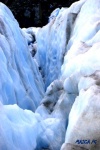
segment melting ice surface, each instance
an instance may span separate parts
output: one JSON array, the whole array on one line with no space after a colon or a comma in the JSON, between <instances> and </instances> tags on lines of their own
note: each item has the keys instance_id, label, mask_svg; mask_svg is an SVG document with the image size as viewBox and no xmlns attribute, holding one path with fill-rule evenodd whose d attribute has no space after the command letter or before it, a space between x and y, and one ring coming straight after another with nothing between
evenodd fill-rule
<instances>
[{"instance_id":1,"label":"melting ice surface","mask_svg":"<svg viewBox=\"0 0 100 150\"><path fill-rule=\"evenodd\" d=\"M41 28L32 27L27 29L20 29L18 23L9 9L4 4L0 3L0 150L54 150L85 149L83 150L92 149L100 150L100 75L100 0L81 0L75 3L74 3L68 8L58 8L52 12L47 25ZM92 141L93 139L98 141L96 145L92 144L82 144L82 145L75 143L77 139L81 139L85 140L89 139ZM31 56L31 52L32 54L34 57Z\"/></svg>"}]
</instances>

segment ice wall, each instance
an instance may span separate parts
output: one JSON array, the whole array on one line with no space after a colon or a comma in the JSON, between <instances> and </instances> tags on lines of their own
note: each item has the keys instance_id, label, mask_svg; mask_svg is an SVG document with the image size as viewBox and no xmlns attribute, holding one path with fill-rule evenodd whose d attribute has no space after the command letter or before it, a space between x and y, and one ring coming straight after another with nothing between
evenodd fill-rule
<instances>
[{"instance_id":1,"label":"ice wall","mask_svg":"<svg viewBox=\"0 0 100 150\"><path fill-rule=\"evenodd\" d=\"M61 66L63 63L64 56L67 50L66 47L70 38L70 37L74 22L79 12L84 1L82 0L83 1L76 3L78 4L74 4L69 8L62 8L61 10L57 9L52 13L50 17L50 21L47 25L40 29L37 38L37 49L38 49L37 53L37 57L40 68L41 66L42 76L44 77L45 87L47 88L48 85L56 79L57 79L60 77L61 73Z\"/></svg>"},{"instance_id":2,"label":"ice wall","mask_svg":"<svg viewBox=\"0 0 100 150\"><path fill-rule=\"evenodd\" d=\"M24 149L33 150L40 150L44 149L53 150L73 150L71 149L80 150L100 150L100 132L99 128L100 124L100 85L100 33L100 0L82 0L75 3L69 8L56 9L51 15L49 23L45 26L36 30L36 33L33 33L35 28L24 29L23 32L20 28L9 9L0 2L0 102L0 149L3 150L26 150ZM36 40L36 55L32 58L29 50L28 43L32 42L32 34L35 34ZM82 143L75 142L78 140L89 140L90 144ZM44 94L44 83L46 91ZM95 140L96 144L91 141ZM31 112L35 110L35 113Z\"/></svg>"},{"instance_id":3,"label":"ice wall","mask_svg":"<svg viewBox=\"0 0 100 150\"><path fill-rule=\"evenodd\" d=\"M68 127L66 132L65 143L62 147L61 150L72 149L88 149L93 150L93 149L97 150L100 149L100 132L99 128L100 122L99 115L100 117L100 83L99 85L100 77L100 54L99 56L100 50L100 1L98 0L97 1L93 0L87 0L83 5L80 12L77 17L74 25L73 28L70 39L67 46L68 52L65 56L64 58L64 62L62 66L62 76L64 80L64 89L69 93L74 93L78 94L73 105L71 111L69 115L69 120ZM77 142L75 141L79 140L82 142ZM87 140L88 142L84 141L82 140ZM96 143L94 142L92 141L96 141Z\"/></svg>"},{"instance_id":4,"label":"ice wall","mask_svg":"<svg viewBox=\"0 0 100 150\"><path fill-rule=\"evenodd\" d=\"M63 97L59 99L62 92L62 82L56 81L54 83L54 88L52 89L53 82L51 85L51 89L53 93L50 91L50 86L44 97L44 85L41 74L40 74L36 58L32 58L28 48L29 36L26 40L26 36L19 26L17 22L8 8L0 2L0 102L0 150L5 150L5 149L9 150L13 149L14 150L26 150L24 149L31 150L52 149L59 150L64 140L66 128L66 109L63 109L63 113L60 108L63 107L64 103L69 103L69 100L66 98L63 103L61 100ZM51 99L53 103L49 110L48 100L46 95ZM61 106L57 104L56 108L53 111L53 108L58 100ZM54 101L56 97L55 104L52 99L53 97ZM35 113L32 112L36 110ZM47 99L47 103L46 104L46 99ZM42 100L43 97L45 98ZM38 108L36 111L37 106ZM41 103L39 107L38 106Z\"/></svg>"},{"instance_id":5,"label":"ice wall","mask_svg":"<svg viewBox=\"0 0 100 150\"><path fill-rule=\"evenodd\" d=\"M26 40L23 35L21 29L20 29L18 24L11 12L6 6L1 3L0 4L0 101L4 104L18 104L21 108L33 110L34 111L40 103L41 100L44 94L44 84L36 62L32 58L28 50L28 46Z\"/></svg>"},{"instance_id":6,"label":"ice wall","mask_svg":"<svg viewBox=\"0 0 100 150\"><path fill-rule=\"evenodd\" d=\"M48 87L47 90L46 95L43 102L44 105L48 106L49 112L53 106L54 112L57 105L61 106L59 100L63 94L63 100L61 99L61 102L68 98L69 102L67 106L67 102L62 109L62 113L65 107L68 111L68 107L73 103L72 110L70 106L69 113L70 111L69 118L67 113L62 117L68 118L68 127L66 131L65 142L62 147L61 150L72 149L96 149L96 150L100 149L99 138L100 140L100 134L99 127L100 123L99 119L100 113L99 111L100 107L99 103L100 99L99 83L100 75L100 57L99 53L100 49L100 1L89 0L80 1L75 3L69 8L63 8L59 11L55 17L50 17L52 18L49 24L41 29L38 34L37 41L37 47L38 51L37 53L39 65L41 66L42 74L43 74L46 87L51 83L49 87L50 93L48 91ZM61 80L63 85L63 91L57 101L54 97L50 96L54 88L52 84L54 83L55 79ZM91 144L81 143L75 142L78 140L89 140ZM69 96L73 96L74 98L70 100ZM96 144L92 142L93 140L97 141ZM63 92L67 93L65 96ZM39 111L43 109L42 107Z\"/></svg>"}]
</instances>

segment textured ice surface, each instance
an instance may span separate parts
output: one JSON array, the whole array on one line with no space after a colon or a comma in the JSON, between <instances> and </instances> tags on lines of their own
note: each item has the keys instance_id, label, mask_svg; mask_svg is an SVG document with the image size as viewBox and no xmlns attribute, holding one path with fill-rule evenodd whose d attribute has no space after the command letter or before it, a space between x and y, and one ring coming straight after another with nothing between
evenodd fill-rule
<instances>
[{"instance_id":1,"label":"textured ice surface","mask_svg":"<svg viewBox=\"0 0 100 150\"><path fill-rule=\"evenodd\" d=\"M82 1L75 3L69 8L61 8L59 11L59 8L54 11L51 15L52 16L54 15L55 17L45 26L39 30L37 38L37 57L39 65L41 67L43 78L44 76L45 87L47 88L48 85L56 79L57 79L60 77L61 73L61 66L63 63L64 56L67 51L67 45L70 38L71 33L73 28L74 23L83 3L84 3L85 0L82 0Z\"/></svg>"},{"instance_id":2,"label":"textured ice surface","mask_svg":"<svg viewBox=\"0 0 100 150\"><path fill-rule=\"evenodd\" d=\"M39 72L38 67L35 62L32 58L31 55L28 50L28 46L27 43L17 22L8 8L1 3L0 4L0 95L1 97L0 101L4 104L18 104L20 107L28 109L35 110L38 105L39 105L44 93L44 86L42 78L40 73Z\"/></svg>"},{"instance_id":3,"label":"textured ice surface","mask_svg":"<svg viewBox=\"0 0 100 150\"><path fill-rule=\"evenodd\" d=\"M28 149L26 150L31 150L36 148L36 142L38 134L41 132L40 127L41 118L40 118L38 114L33 114L31 111L27 110L23 110L16 105L6 105L2 106L0 103L0 149L3 150L7 149L8 150L12 150L10 149L17 150L23 150Z\"/></svg>"},{"instance_id":4,"label":"textured ice surface","mask_svg":"<svg viewBox=\"0 0 100 150\"><path fill-rule=\"evenodd\" d=\"M51 15L50 22L45 26L41 28L36 28L20 29L18 24L9 9L0 2L0 150L26 150L41 150L45 149L50 150L67 150L71 149L80 150L93 149L100 150L100 102L100 57L99 53L100 49L100 0L82 0L73 4L68 8L56 9ZM89 140L97 140L97 144L83 144L83 145L75 143L78 139ZM36 54L32 59L30 52L35 48ZM43 92L45 88L47 92Z\"/></svg>"},{"instance_id":5,"label":"textured ice surface","mask_svg":"<svg viewBox=\"0 0 100 150\"><path fill-rule=\"evenodd\" d=\"M1 100L0 109L0 149L5 150L5 149L9 150L13 149L14 150L31 150L35 149L40 150L44 148L55 150L59 149L64 141L66 126L66 120L67 120L65 116L63 117L59 104L53 112L53 107L57 104L52 101L53 105L52 108L52 113L48 105L45 106L46 103L45 96L43 100L44 92L44 84L36 60L32 58L30 53L28 50L28 43L33 40L31 36L32 34L32 29L26 31L22 31L19 27L18 23L17 23L9 9L4 5L0 2L0 102ZM55 81L54 84L53 93L51 93L53 99L57 101L62 93L62 82L58 81ZM38 107L38 108L35 114L32 112ZM46 94L50 93L50 88ZM47 114L50 117L46 117ZM38 110L40 106L40 111ZM48 113L45 112L46 109ZM67 110L64 110L64 114L65 112ZM60 102L62 105L63 108L62 102ZM41 106L44 105L44 108ZM29 111L29 109L33 111ZM44 112L44 116L42 115ZM39 107L38 106L41 103ZM55 130L58 129L60 130Z\"/></svg>"},{"instance_id":6,"label":"textured ice surface","mask_svg":"<svg viewBox=\"0 0 100 150\"><path fill-rule=\"evenodd\" d=\"M100 42L99 37L100 33L100 1L98 0L97 1L93 0L87 0L82 7L81 10L76 19L70 39L67 46L68 52L64 58L64 62L62 66L62 75L64 82L64 89L69 93L75 93L77 96L73 105L71 111L69 115L69 120L68 127L66 132L65 143L67 143L62 146L62 150L68 149L69 146L68 143L72 144L71 149L72 149L74 145L79 144L77 145L86 149L96 149L96 150L100 149L99 138L100 140L100 135L99 126L100 122L99 118L100 114L99 108L100 110L100 93L99 89L100 85L99 81L100 79L100 57L99 53L100 49ZM91 143L93 144L82 144L75 143L78 139L81 140L90 140L90 143L93 141L91 140L97 140L97 144ZM74 148L76 147L75 145Z\"/></svg>"}]
</instances>

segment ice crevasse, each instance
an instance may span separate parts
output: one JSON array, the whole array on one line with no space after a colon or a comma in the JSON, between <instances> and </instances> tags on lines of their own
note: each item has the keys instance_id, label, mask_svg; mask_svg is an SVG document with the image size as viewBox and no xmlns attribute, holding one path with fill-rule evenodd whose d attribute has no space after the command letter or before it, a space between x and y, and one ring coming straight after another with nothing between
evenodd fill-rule
<instances>
[{"instance_id":1,"label":"ice crevasse","mask_svg":"<svg viewBox=\"0 0 100 150\"><path fill-rule=\"evenodd\" d=\"M54 10L49 18L49 23L45 26L41 28L36 28L20 29L18 23L9 9L4 4L0 3L0 150L26 150L41 150L45 149L50 150L73 150L71 149L80 150L100 150L100 80L100 39L100 0L81 0L74 3L68 8L63 8ZM96 143L88 144L80 144L75 141L80 140L88 140L92 141L96 139ZM32 50L36 51L33 58L30 52ZM35 44L34 41L33 36L35 36Z\"/></svg>"}]
</instances>

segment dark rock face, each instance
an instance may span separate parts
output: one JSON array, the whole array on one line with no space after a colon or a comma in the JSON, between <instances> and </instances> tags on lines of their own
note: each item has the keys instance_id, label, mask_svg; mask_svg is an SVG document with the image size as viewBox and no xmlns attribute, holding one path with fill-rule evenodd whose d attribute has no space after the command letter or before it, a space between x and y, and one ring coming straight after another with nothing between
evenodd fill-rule
<instances>
[{"instance_id":1,"label":"dark rock face","mask_svg":"<svg viewBox=\"0 0 100 150\"><path fill-rule=\"evenodd\" d=\"M43 25L47 24L48 20L48 18L50 14L55 8L60 7L58 8L64 7L68 7L74 2L78 0L68 0L64 1L58 0L1 0L1 2L5 3L11 10L13 13L15 17L18 21L21 27L39 26L43 26Z\"/></svg>"}]
</instances>

